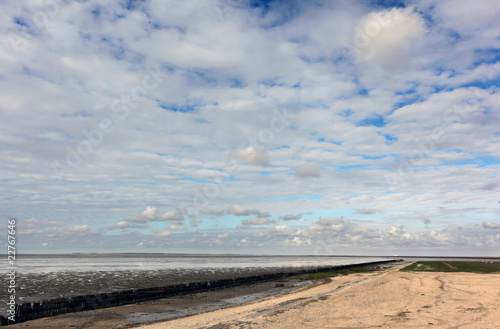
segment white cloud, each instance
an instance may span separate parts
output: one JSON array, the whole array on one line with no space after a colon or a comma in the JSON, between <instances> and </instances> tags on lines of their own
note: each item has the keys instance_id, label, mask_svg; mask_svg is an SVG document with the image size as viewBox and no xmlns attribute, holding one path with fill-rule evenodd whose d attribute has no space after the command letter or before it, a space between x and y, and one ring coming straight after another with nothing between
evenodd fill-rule
<instances>
[{"instance_id":1,"label":"white cloud","mask_svg":"<svg viewBox=\"0 0 500 329\"><path fill-rule=\"evenodd\" d=\"M229 235L227 232L222 234L217 235L217 239L226 239L230 236Z\"/></svg>"},{"instance_id":2,"label":"white cloud","mask_svg":"<svg viewBox=\"0 0 500 329\"><path fill-rule=\"evenodd\" d=\"M89 225L78 225L73 227L72 227L68 229L69 232L74 233L82 233L89 232L91 229Z\"/></svg>"},{"instance_id":3,"label":"white cloud","mask_svg":"<svg viewBox=\"0 0 500 329\"><path fill-rule=\"evenodd\" d=\"M261 225L268 224L274 222L274 221L264 218L254 217L256 218L249 218L244 220L243 219L241 223L246 226L249 225Z\"/></svg>"},{"instance_id":4,"label":"white cloud","mask_svg":"<svg viewBox=\"0 0 500 329\"><path fill-rule=\"evenodd\" d=\"M228 208L228 213L237 216L242 216L255 215L261 218L269 217L272 215L268 212L263 212L259 210L255 209L248 209L243 207L239 205L233 205Z\"/></svg>"},{"instance_id":5,"label":"white cloud","mask_svg":"<svg viewBox=\"0 0 500 329\"><path fill-rule=\"evenodd\" d=\"M156 207L147 207L141 214L135 217L128 217L124 219L124 221L136 223L146 223L149 221L154 221L158 219L157 214L158 211Z\"/></svg>"},{"instance_id":6,"label":"white cloud","mask_svg":"<svg viewBox=\"0 0 500 329\"><path fill-rule=\"evenodd\" d=\"M301 213L297 213L299 214L288 214L284 216L283 216L280 218L287 221L290 220L297 220L301 219L303 214Z\"/></svg>"},{"instance_id":7,"label":"white cloud","mask_svg":"<svg viewBox=\"0 0 500 329\"><path fill-rule=\"evenodd\" d=\"M342 217L331 217L325 218L321 217L318 221L314 221L310 228L314 232L320 233L331 232L343 232L351 228L352 224L350 223L349 219Z\"/></svg>"},{"instance_id":8,"label":"white cloud","mask_svg":"<svg viewBox=\"0 0 500 329\"><path fill-rule=\"evenodd\" d=\"M17 233L22 234L28 234L39 233L49 228L54 227L61 227L65 225L61 222L55 221L40 220L34 217L29 218L29 219L22 221L18 228Z\"/></svg>"},{"instance_id":9,"label":"white cloud","mask_svg":"<svg viewBox=\"0 0 500 329\"><path fill-rule=\"evenodd\" d=\"M466 0L446 0L444 1L429 1L429 5L434 6L434 10L442 25L447 28L454 30L461 34L470 35L483 29L498 26L498 17L500 14L500 6L497 1L479 0L472 3ZM490 33L494 31L493 29L488 29Z\"/></svg>"},{"instance_id":10,"label":"white cloud","mask_svg":"<svg viewBox=\"0 0 500 329\"><path fill-rule=\"evenodd\" d=\"M356 208L356 212L362 214L369 215L377 213L377 212L381 213L384 211L375 208L371 208L363 207L365 208L357 209Z\"/></svg>"},{"instance_id":11,"label":"white cloud","mask_svg":"<svg viewBox=\"0 0 500 329\"><path fill-rule=\"evenodd\" d=\"M287 225L278 225L269 230L269 234L274 235L281 235L286 236L291 234Z\"/></svg>"},{"instance_id":12,"label":"white cloud","mask_svg":"<svg viewBox=\"0 0 500 329\"><path fill-rule=\"evenodd\" d=\"M258 149L252 146L250 146L237 150L231 153L232 158L233 158L246 163L251 164L263 166L269 166L269 161L266 150L262 149Z\"/></svg>"},{"instance_id":13,"label":"white cloud","mask_svg":"<svg viewBox=\"0 0 500 329\"><path fill-rule=\"evenodd\" d=\"M202 220L198 218L193 218L195 219L192 219L190 223L191 225L191 227L198 227L199 223L200 224L204 222Z\"/></svg>"},{"instance_id":14,"label":"white cloud","mask_svg":"<svg viewBox=\"0 0 500 329\"><path fill-rule=\"evenodd\" d=\"M309 239L305 239L298 237L294 237L293 239L289 239L285 240L284 245L286 247L297 247L311 245L311 241Z\"/></svg>"},{"instance_id":15,"label":"white cloud","mask_svg":"<svg viewBox=\"0 0 500 329\"><path fill-rule=\"evenodd\" d=\"M500 227L500 225L498 223L490 221L486 221L482 223L482 227L490 229L499 229Z\"/></svg>"},{"instance_id":16,"label":"white cloud","mask_svg":"<svg viewBox=\"0 0 500 329\"><path fill-rule=\"evenodd\" d=\"M353 41L354 50L358 59L365 61L374 61L378 63L383 67L388 69L401 68L405 65L409 65L408 58L410 55L410 49L413 44L423 38L425 31L425 24L424 20L419 13L415 12L413 7L402 9L394 8L390 10L370 13L361 19L354 30Z\"/></svg>"},{"instance_id":17,"label":"white cloud","mask_svg":"<svg viewBox=\"0 0 500 329\"><path fill-rule=\"evenodd\" d=\"M172 236L170 235L173 234L169 231L161 231L157 229L152 229L153 237L161 238L166 237ZM143 245L142 241L141 243L141 247Z\"/></svg>"},{"instance_id":18,"label":"white cloud","mask_svg":"<svg viewBox=\"0 0 500 329\"><path fill-rule=\"evenodd\" d=\"M317 177L319 176L319 172L318 169L312 166L308 165L305 165L298 167L295 173L298 177L302 178L311 177Z\"/></svg>"},{"instance_id":19,"label":"white cloud","mask_svg":"<svg viewBox=\"0 0 500 329\"><path fill-rule=\"evenodd\" d=\"M115 225L108 227L108 229L116 229L114 228L122 229L126 229L130 227L130 223L126 221L122 221L120 222Z\"/></svg>"},{"instance_id":20,"label":"white cloud","mask_svg":"<svg viewBox=\"0 0 500 329\"><path fill-rule=\"evenodd\" d=\"M178 224L182 223L184 219L183 215L175 211L167 211L167 212L160 216L161 217L157 220L160 221L169 221L173 223Z\"/></svg>"},{"instance_id":21,"label":"white cloud","mask_svg":"<svg viewBox=\"0 0 500 329\"><path fill-rule=\"evenodd\" d=\"M242 207L239 205L232 205L234 206L230 206L228 210L229 213L238 216L245 216L249 214L249 212L246 208Z\"/></svg>"},{"instance_id":22,"label":"white cloud","mask_svg":"<svg viewBox=\"0 0 500 329\"><path fill-rule=\"evenodd\" d=\"M180 226L172 225L167 226L169 227L165 227L171 230L186 230L186 226Z\"/></svg>"}]
</instances>

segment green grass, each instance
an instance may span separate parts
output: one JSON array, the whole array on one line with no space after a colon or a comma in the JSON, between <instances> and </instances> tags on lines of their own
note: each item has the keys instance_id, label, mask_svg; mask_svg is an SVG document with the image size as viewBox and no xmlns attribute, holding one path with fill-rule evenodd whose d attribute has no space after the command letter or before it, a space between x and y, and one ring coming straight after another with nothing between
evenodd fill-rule
<instances>
[{"instance_id":1,"label":"green grass","mask_svg":"<svg viewBox=\"0 0 500 329\"><path fill-rule=\"evenodd\" d=\"M307 301L296 306L295 309L296 309L307 306L308 305L319 301L319 299L313 299L308 301Z\"/></svg>"},{"instance_id":2,"label":"green grass","mask_svg":"<svg viewBox=\"0 0 500 329\"><path fill-rule=\"evenodd\" d=\"M325 272L309 273L291 277L289 279L307 280L312 280L325 278L334 277L342 275L347 275L357 273L365 273L369 272L378 271L379 269L369 266L359 266L361 267L356 267L338 270Z\"/></svg>"},{"instance_id":3,"label":"green grass","mask_svg":"<svg viewBox=\"0 0 500 329\"><path fill-rule=\"evenodd\" d=\"M289 304L294 303L298 301L306 299L304 296L303 298L299 298L286 301L281 303L277 305L277 307L281 307Z\"/></svg>"},{"instance_id":4,"label":"green grass","mask_svg":"<svg viewBox=\"0 0 500 329\"><path fill-rule=\"evenodd\" d=\"M289 282L289 280L287 279L279 279L275 281L279 282Z\"/></svg>"},{"instance_id":5,"label":"green grass","mask_svg":"<svg viewBox=\"0 0 500 329\"><path fill-rule=\"evenodd\" d=\"M400 270L403 271L430 272L462 272L485 273L491 273L500 272L500 262L479 261L422 261L410 265Z\"/></svg>"},{"instance_id":6,"label":"green grass","mask_svg":"<svg viewBox=\"0 0 500 329\"><path fill-rule=\"evenodd\" d=\"M264 315L264 317L270 317L278 315L292 309L298 309L306 306L312 303L318 302L318 301L322 300L322 301L326 300L330 296L322 296L317 299L312 299L304 302L300 304L296 305L291 308L287 309L277 310L271 313ZM301 300L308 299L306 298L299 298L295 299L283 302L275 306L278 307L282 307L291 304L295 303Z\"/></svg>"},{"instance_id":7,"label":"green grass","mask_svg":"<svg viewBox=\"0 0 500 329\"><path fill-rule=\"evenodd\" d=\"M274 312L266 315L263 316L265 317L269 317L276 316L285 312L287 310L278 310Z\"/></svg>"}]
</instances>

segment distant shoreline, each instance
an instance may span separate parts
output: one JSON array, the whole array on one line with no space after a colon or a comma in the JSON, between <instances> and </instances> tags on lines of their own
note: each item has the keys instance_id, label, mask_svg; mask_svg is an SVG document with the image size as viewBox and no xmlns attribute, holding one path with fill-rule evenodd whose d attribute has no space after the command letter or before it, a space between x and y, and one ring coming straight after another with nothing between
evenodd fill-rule
<instances>
[{"instance_id":1,"label":"distant shoreline","mask_svg":"<svg viewBox=\"0 0 500 329\"><path fill-rule=\"evenodd\" d=\"M394 258L408 258L412 259L419 258L448 259L500 259L500 256L426 256L404 255L325 255L303 254L293 255L271 254L207 254L185 253L145 253L123 252L118 252L116 253L18 253L17 256L72 256L77 255L90 256L95 255L99 256L128 255L135 255L139 256L144 255L150 255L159 256L163 255L168 256L185 256L208 257L354 257L371 257Z\"/></svg>"}]
</instances>

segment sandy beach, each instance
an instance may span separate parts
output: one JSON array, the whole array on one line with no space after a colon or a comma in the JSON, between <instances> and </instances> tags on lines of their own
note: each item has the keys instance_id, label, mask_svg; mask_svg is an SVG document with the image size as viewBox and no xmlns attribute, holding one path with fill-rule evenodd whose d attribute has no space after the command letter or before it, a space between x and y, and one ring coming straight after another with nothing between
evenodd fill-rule
<instances>
[{"instance_id":1,"label":"sandy beach","mask_svg":"<svg viewBox=\"0 0 500 329\"><path fill-rule=\"evenodd\" d=\"M500 321L500 274L448 273L425 272L421 273L398 271L401 266L381 273L354 274L324 280L324 284L309 288L303 288L285 295L266 298L236 307L140 327L144 329L175 328L203 328L208 329L239 328L419 328L430 326L438 328L497 328Z\"/></svg>"},{"instance_id":2,"label":"sandy beach","mask_svg":"<svg viewBox=\"0 0 500 329\"><path fill-rule=\"evenodd\" d=\"M130 305L93 311L64 314L50 318L45 318L18 324L10 327L15 328L127 328L157 329L162 328L201 328L205 329L246 328L418 328L430 326L437 328L497 328L500 321L500 274L451 273L433 272L399 272L405 265L374 272L353 274L318 280L300 288L283 294L266 297L231 307L173 319L142 324L134 323L132 315L147 315L150 321L162 320L154 315L160 315L172 309L172 305L182 306L186 309L196 309L205 297L205 304L215 303L215 295L220 294L219 298L226 298L236 291L220 291ZM253 289L266 289L275 285L269 282L267 288L263 286L246 287L247 293Z\"/></svg>"}]
</instances>

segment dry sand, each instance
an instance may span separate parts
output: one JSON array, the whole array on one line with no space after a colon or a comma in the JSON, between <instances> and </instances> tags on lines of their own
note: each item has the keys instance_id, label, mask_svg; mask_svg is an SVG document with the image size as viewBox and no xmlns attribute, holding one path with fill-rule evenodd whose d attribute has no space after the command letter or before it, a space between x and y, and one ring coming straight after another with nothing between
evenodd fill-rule
<instances>
[{"instance_id":1,"label":"dry sand","mask_svg":"<svg viewBox=\"0 0 500 329\"><path fill-rule=\"evenodd\" d=\"M326 283L307 289L303 289L284 295L270 297L235 307L150 325L142 326L141 329L174 328L195 328L214 329L237 328L382 328L421 328L425 327L444 328L500 328L500 274L449 273L427 272L399 272L397 267L381 273L356 274L329 279Z\"/></svg>"}]
</instances>

